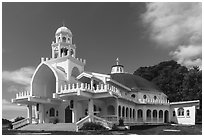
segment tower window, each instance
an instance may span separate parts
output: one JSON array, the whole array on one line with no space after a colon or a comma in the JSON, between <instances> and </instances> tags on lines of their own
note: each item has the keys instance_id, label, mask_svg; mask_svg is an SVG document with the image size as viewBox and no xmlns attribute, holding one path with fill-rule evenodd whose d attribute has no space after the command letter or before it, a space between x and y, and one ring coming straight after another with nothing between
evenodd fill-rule
<instances>
[{"instance_id":1,"label":"tower window","mask_svg":"<svg viewBox=\"0 0 204 137\"><path fill-rule=\"evenodd\" d=\"M55 115L55 110L56 109L52 108L50 110L50 117L54 117Z\"/></svg>"},{"instance_id":2,"label":"tower window","mask_svg":"<svg viewBox=\"0 0 204 137\"><path fill-rule=\"evenodd\" d=\"M71 49L70 53L71 57L74 53L73 49Z\"/></svg>"},{"instance_id":3,"label":"tower window","mask_svg":"<svg viewBox=\"0 0 204 137\"><path fill-rule=\"evenodd\" d=\"M179 108L178 111L178 116L184 116L184 109L183 108Z\"/></svg>"},{"instance_id":4,"label":"tower window","mask_svg":"<svg viewBox=\"0 0 204 137\"><path fill-rule=\"evenodd\" d=\"M65 42L66 42L66 37L62 37L62 41Z\"/></svg>"},{"instance_id":5,"label":"tower window","mask_svg":"<svg viewBox=\"0 0 204 137\"><path fill-rule=\"evenodd\" d=\"M145 99L148 97L145 95L142 97Z\"/></svg>"},{"instance_id":6,"label":"tower window","mask_svg":"<svg viewBox=\"0 0 204 137\"><path fill-rule=\"evenodd\" d=\"M186 113L189 118L190 115L190 111L188 110L187 109Z\"/></svg>"}]
</instances>

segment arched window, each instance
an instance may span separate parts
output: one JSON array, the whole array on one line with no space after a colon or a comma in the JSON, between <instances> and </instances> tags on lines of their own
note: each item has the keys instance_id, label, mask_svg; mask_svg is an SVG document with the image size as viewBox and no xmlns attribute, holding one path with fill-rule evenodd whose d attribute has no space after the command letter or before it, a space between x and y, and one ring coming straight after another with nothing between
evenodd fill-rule
<instances>
[{"instance_id":1,"label":"arched window","mask_svg":"<svg viewBox=\"0 0 204 137\"><path fill-rule=\"evenodd\" d=\"M146 115L147 118L151 118L151 111L152 110L148 109Z\"/></svg>"},{"instance_id":2,"label":"arched window","mask_svg":"<svg viewBox=\"0 0 204 137\"><path fill-rule=\"evenodd\" d=\"M179 108L178 111L178 116L184 116L184 109L183 108Z\"/></svg>"},{"instance_id":3,"label":"arched window","mask_svg":"<svg viewBox=\"0 0 204 137\"><path fill-rule=\"evenodd\" d=\"M74 108L74 101L72 99L70 102L70 108Z\"/></svg>"},{"instance_id":4,"label":"arched window","mask_svg":"<svg viewBox=\"0 0 204 137\"><path fill-rule=\"evenodd\" d=\"M159 112L159 118L163 118L163 111L161 109Z\"/></svg>"},{"instance_id":5,"label":"arched window","mask_svg":"<svg viewBox=\"0 0 204 137\"><path fill-rule=\"evenodd\" d=\"M135 94L132 94L131 97L134 98L136 97Z\"/></svg>"},{"instance_id":6,"label":"arched window","mask_svg":"<svg viewBox=\"0 0 204 137\"><path fill-rule=\"evenodd\" d=\"M157 118L157 110L153 110L153 118Z\"/></svg>"},{"instance_id":7,"label":"arched window","mask_svg":"<svg viewBox=\"0 0 204 137\"><path fill-rule=\"evenodd\" d=\"M62 37L62 41L65 42L66 42L66 37Z\"/></svg>"},{"instance_id":8,"label":"arched window","mask_svg":"<svg viewBox=\"0 0 204 137\"><path fill-rule=\"evenodd\" d=\"M132 108L130 108L130 118L132 118Z\"/></svg>"},{"instance_id":9,"label":"arched window","mask_svg":"<svg viewBox=\"0 0 204 137\"><path fill-rule=\"evenodd\" d=\"M74 53L73 49L71 49L70 53L71 57Z\"/></svg>"},{"instance_id":10,"label":"arched window","mask_svg":"<svg viewBox=\"0 0 204 137\"><path fill-rule=\"evenodd\" d=\"M128 117L128 106L126 109L126 117Z\"/></svg>"},{"instance_id":11,"label":"arched window","mask_svg":"<svg viewBox=\"0 0 204 137\"><path fill-rule=\"evenodd\" d=\"M58 116L59 115L57 110L56 112L56 116Z\"/></svg>"},{"instance_id":12,"label":"arched window","mask_svg":"<svg viewBox=\"0 0 204 137\"><path fill-rule=\"evenodd\" d=\"M157 96L154 96L154 100L158 99L157 98Z\"/></svg>"},{"instance_id":13,"label":"arched window","mask_svg":"<svg viewBox=\"0 0 204 137\"><path fill-rule=\"evenodd\" d=\"M115 115L115 109L113 105L109 105L107 108L107 114L110 115Z\"/></svg>"},{"instance_id":14,"label":"arched window","mask_svg":"<svg viewBox=\"0 0 204 137\"><path fill-rule=\"evenodd\" d=\"M138 118L142 118L143 116L143 112L140 108L137 112L137 116Z\"/></svg>"},{"instance_id":15,"label":"arched window","mask_svg":"<svg viewBox=\"0 0 204 137\"><path fill-rule=\"evenodd\" d=\"M122 117L125 117L125 107L123 105L122 112Z\"/></svg>"},{"instance_id":16,"label":"arched window","mask_svg":"<svg viewBox=\"0 0 204 137\"><path fill-rule=\"evenodd\" d=\"M189 118L190 114L190 111L188 110L187 109L186 114Z\"/></svg>"},{"instance_id":17,"label":"arched window","mask_svg":"<svg viewBox=\"0 0 204 137\"><path fill-rule=\"evenodd\" d=\"M72 77L76 78L80 73L78 68L76 67L75 66L72 70L71 75Z\"/></svg>"},{"instance_id":18,"label":"arched window","mask_svg":"<svg viewBox=\"0 0 204 137\"><path fill-rule=\"evenodd\" d=\"M176 115L176 112L174 110L173 112L173 117L177 116Z\"/></svg>"},{"instance_id":19,"label":"arched window","mask_svg":"<svg viewBox=\"0 0 204 137\"><path fill-rule=\"evenodd\" d=\"M145 99L148 97L145 95L142 97Z\"/></svg>"},{"instance_id":20,"label":"arched window","mask_svg":"<svg viewBox=\"0 0 204 137\"><path fill-rule=\"evenodd\" d=\"M54 108L50 108L50 117L54 117L55 115L55 109Z\"/></svg>"},{"instance_id":21,"label":"arched window","mask_svg":"<svg viewBox=\"0 0 204 137\"><path fill-rule=\"evenodd\" d=\"M118 116L121 117L121 106L119 104L118 109Z\"/></svg>"}]
</instances>

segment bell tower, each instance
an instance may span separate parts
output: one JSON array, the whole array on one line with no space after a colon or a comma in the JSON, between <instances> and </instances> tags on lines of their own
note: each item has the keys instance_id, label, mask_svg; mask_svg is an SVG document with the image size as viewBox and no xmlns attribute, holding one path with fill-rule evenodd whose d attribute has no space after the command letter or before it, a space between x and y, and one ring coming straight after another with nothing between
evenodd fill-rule
<instances>
[{"instance_id":1,"label":"bell tower","mask_svg":"<svg viewBox=\"0 0 204 137\"><path fill-rule=\"evenodd\" d=\"M75 54L76 48L75 44L72 43L72 35L73 37L71 30L70 31L67 27L63 26L59 28L58 28L55 34L55 43L53 40L51 47L52 45L52 58L56 58L61 57L68 55L70 55L75 58L76 52Z\"/></svg>"},{"instance_id":2,"label":"bell tower","mask_svg":"<svg viewBox=\"0 0 204 137\"><path fill-rule=\"evenodd\" d=\"M116 61L116 65L113 65L112 67L111 74L118 73L124 73L124 66L119 64L119 58L117 58Z\"/></svg>"}]
</instances>

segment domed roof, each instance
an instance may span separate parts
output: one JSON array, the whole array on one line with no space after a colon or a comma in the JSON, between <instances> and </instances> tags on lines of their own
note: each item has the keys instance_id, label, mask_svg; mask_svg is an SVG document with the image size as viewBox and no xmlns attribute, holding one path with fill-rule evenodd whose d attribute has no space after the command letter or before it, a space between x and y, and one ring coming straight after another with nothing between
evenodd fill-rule
<instances>
[{"instance_id":1,"label":"domed roof","mask_svg":"<svg viewBox=\"0 0 204 137\"><path fill-rule=\"evenodd\" d=\"M133 90L136 89L134 90L139 89L143 89L151 92L152 91L161 92L161 90L155 85L149 81L139 76L127 73L113 73L115 74L110 74L111 78L116 81L128 87Z\"/></svg>"},{"instance_id":2,"label":"domed roof","mask_svg":"<svg viewBox=\"0 0 204 137\"><path fill-rule=\"evenodd\" d=\"M73 35L72 34L71 30L64 26L63 26L59 28L58 28L55 34L58 35L56 34L63 33L68 33L69 35Z\"/></svg>"}]
</instances>

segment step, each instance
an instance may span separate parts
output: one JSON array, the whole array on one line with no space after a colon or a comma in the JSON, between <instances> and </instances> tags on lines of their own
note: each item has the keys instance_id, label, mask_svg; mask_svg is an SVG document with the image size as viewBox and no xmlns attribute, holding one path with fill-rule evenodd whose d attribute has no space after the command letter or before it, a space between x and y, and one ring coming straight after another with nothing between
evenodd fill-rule
<instances>
[{"instance_id":1,"label":"step","mask_svg":"<svg viewBox=\"0 0 204 137\"><path fill-rule=\"evenodd\" d=\"M42 124L30 124L19 129L20 130L35 131L76 131L77 127L75 123L55 123L57 124L49 123L44 123Z\"/></svg>"}]
</instances>

